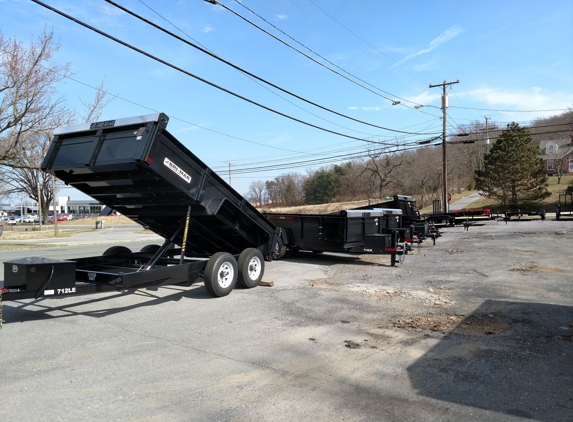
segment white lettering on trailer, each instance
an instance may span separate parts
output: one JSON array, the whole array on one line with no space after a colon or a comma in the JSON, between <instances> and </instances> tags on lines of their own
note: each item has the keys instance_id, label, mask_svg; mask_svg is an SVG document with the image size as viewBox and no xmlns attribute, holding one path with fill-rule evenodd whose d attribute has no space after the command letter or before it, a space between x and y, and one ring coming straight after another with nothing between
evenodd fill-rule
<instances>
[{"instance_id":1,"label":"white lettering on trailer","mask_svg":"<svg viewBox=\"0 0 573 422\"><path fill-rule=\"evenodd\" d=\"M53 290L44 290L44 294L45 296L50 295L54 295L55 293L56 292L52 289Z\"/></svg>"},{"instance_id":2,"label":"white lettering on trailer","mask_svg":"<svg viewBox=\"0 0 573 422\"><path fill-rule=\"evenodd\" d=\"M75 287L73 288L67 288L57 289L57 294L63 294L76 293L76 289Z\"/></svg>"},{"instance_id":3,"label":"white lettering on trailer","mask_svg":"<svg viewBox=\"0 0 573 422\"><path fill-rule=\"evenodd\" d=\"M166 166L175 173L183 179L188 183L192 182L191 181L191 176L186 173L180 168L170 160L166 157L164 160L164 165Z\"/></svg>"}]
</instances>

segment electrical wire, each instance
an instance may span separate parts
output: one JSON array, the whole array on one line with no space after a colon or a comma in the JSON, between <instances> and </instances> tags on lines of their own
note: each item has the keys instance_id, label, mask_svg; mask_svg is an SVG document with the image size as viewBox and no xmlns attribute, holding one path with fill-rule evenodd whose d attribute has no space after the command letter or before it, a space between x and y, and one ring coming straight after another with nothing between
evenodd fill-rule
<instances>
[{"instance_id":1,"label":"electrical wire","mask_svg":"<svg viewBox=\"0 0 573 422\"><path fill-rule=\"evenodd\" d=\"M252 73L195 44L165 29L143 17L111 0L104 0L108 3L153 27L188 45L233 68L284 93L316 107L344 118L373 127L384 130L397 133L421 135L431 135L434 133L419 133L407 132L377 125L357 119L347 115L338 112L318 104L302 97Z\"/></svg>"},{"instance_id":2,"label":"electrical wire","mask_svg":"<svg viewBox=\"0 0 573 422\"><path fill-rule=\"evenodd\" d=\"M65 13L38 0L32 0L33 2L42 6L72 21L130 49L182 73L220 90L235 97L269 111L278 115L316 129L339 136L360 141L375 144L380 142L371 141L366 139L348 135L315 125L264 105L241 95L205 79L181 68L171 63L157 57L128 43L123 41Z\"/></svg>"},{"instance_id":3,"label":"electrical wire","mask_svg":"<svg viewBox=\"0 0 573 422\"><path fill-rule=\"evenodd\" d=\"M248 7L241 2L237 0L235 0L238 4L283 34L295 42L333 66L339 69L345 73L362 82L380 91L397 99L408 102L415 105L421 105L421 104L402 98L382 89L371 84L367 82L355 75L349 72L327 59L290 35L282 30ZM376 48L365 41L353 33L356 37L360 39L369 45L373 48L377 50ZM394 104L395 100L386 97L382 97L390 101ZM345 27L339 23L339 24L352 33L352 32ZM320 7L314 5L321 10ZM326 12L322 11L329 16ZM381 52L383 54L388 57L387 55Z\"/></svg>"},{"instance_id":4,"label":"electrical wire","mask_svg":"<svg viewBox=\"0 0 573 422\"><path fill-rule=\"evenodd\" d=\"M383 95L371 89L366 86L359 83L337 71L329 67L317 60L278 37L261 27L227 6L221 3L217 0L204 0L207 2L218 5L229 11L238 17L242 19L256 28L275 39L281 43L297 52L315 63L345 79L389 101L394 102L394 100ZM399 104L408 108L413 108L401 103Z\"/></svg>"}]
</instances>

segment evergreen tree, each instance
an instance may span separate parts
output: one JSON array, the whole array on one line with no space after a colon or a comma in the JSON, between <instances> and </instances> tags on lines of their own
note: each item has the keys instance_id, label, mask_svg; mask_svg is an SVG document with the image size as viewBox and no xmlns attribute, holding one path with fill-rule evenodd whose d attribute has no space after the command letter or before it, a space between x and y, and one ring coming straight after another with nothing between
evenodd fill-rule
<instances>
[{"instance_id":1,"label":"evergreen tree","mask_svg":"<svg viewBox=\"0 0 573 422\"><path fill-rule=\"evenodd\" d=\"M489 198L498 199L503 206L517 207L523 204L543 199L551 195L547 189L547 178L542 166L539 147L531 145L532 138L528 129L520 127L517 123L513 122L507 126L489 152L484 155L484 169L475 171L476 188L486 193Z\"/></svg>"},{"instance_id":2,"label":"evergreen tree","mask_svg":"<svg viewBox=\"0 0 573 422\"><path fill-rule=\"evenodd\" d=\"M306 189L306 194L305 203L310 204L318 204L331 202L341 189L343 182L342 176L335 171L331 171L320 170L307 180Z\"/></svg>"}]
</instances>

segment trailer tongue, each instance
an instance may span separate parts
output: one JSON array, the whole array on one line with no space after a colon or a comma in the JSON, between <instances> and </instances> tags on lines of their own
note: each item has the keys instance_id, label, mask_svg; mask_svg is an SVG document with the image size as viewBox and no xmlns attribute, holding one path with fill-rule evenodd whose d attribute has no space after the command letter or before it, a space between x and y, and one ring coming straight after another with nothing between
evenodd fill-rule
<instances>
[{"instance_id":1,"label":"trailer tongue","mask_svg":"<svg viewBox=\"0 0 573 422\"><path fill-rule=\"evenodd\" d=\"M41 168L64 182L165 238L163 245L151 245L136 253L123 246L112 247L101 256L63 261L35 258L5 262L3 294L5 300L131 289L172 284L190 285L202 275L208 292L215 297L228 295L236 284L249 288L258 285L263 275L265 259L270 261L279 230L238 193L166 130L168 118L164 113L58 128Z\"/></svg>"}]
</instances>

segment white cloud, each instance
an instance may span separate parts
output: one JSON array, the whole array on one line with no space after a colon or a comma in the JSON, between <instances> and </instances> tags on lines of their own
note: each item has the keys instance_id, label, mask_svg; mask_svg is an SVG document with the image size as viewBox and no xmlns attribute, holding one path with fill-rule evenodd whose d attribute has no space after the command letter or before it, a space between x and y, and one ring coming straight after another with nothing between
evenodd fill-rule
<instances>
[{"instance_id":1,"label":"white cloud","mask_svg":"<svg viewBox=\"0 0 573 422\"><path fill-rule=\"evenodd\" d=\"M209 26L205 26L207 27L204 27L203 31L204 33L208 33L215 30L215 28Z\"/></svg>"},{"instance_id":2,"label":"white cloud","mask_svg":"<svg viewBox=\"0 0 573 422\"><path fill-rule=\"evenodd\" d=\"M355 110L372 111L370 110L378 111L383 109L383 107L381 106L349 106L348 109L351 110Z\"/></svg>"},{"instance_id":3,"label":"white cloud","mask_svg":"<svg viewBox=\"0 0 573 422\"><path fill-rule=\"evenodd\" d=\"M435 102L440 103L441 95L435 92L429 91L425 91L417 96L404 97L408 100L414 103L425 105L430 105Z\"/></svg>"},{"instance_id":4,"label":"white cloud","mask_svg":"<svg viewBox=\"0 0 573 422\"><path fill-rule=\"evenodd\" d=\"M282 14L275 14L276 19L281 20L288 19L288 15Z\"/></svg>"},{"instance_id":5,"label":"white cloud","mask_svg":"<svg viewBox=\"0 0 573 422\"><path fill-rule=\"evenodd\" d=\"M197 130L207 127L211 125L211 123L203 123L201 124L192 126L179 129L171 133L176 134L180 134Z\"/></svg>"},{"instance_id":6,"label":"white cloud","mask_svg":"<svg viewBox=\"0 0 573 422\"><path fill-rule=\"evenodd\" d=\"M268 144L273 145L280 144L287 141L291 140L292 138L290 135L286 134L282 134L272 139L268 142Z\"/></svg>"},{"instance_id":7,"label":"white cloud","mask_svg":"<svg viewBox=\"0 0 573 422\"><path fill-rule=\"evenodd\" d=\"M434 50L444 43L454 38L460 34L464 30L460 26L454 25L445 31L436 38L430 42L427 48L420 50L405 57L405 58L400 61L404 62L414 57L422 55L430 52Z\"/></svg>"},{"instance_id":8,"label":"white cloud","mask_svg":"<svg viewBox=\"0 0 573 422\"><path fill-rule=\"evenodd\" d=\"M569 93L553 93L538 87L532 87L528 89L511 91L499 88L482 87L477 89L471 90L456 95L468 97L473 101L482 101L494 107L504 106L524 110L557 109L570 107L573 101L573 96Z\"/></svg>"}]
</instances>

